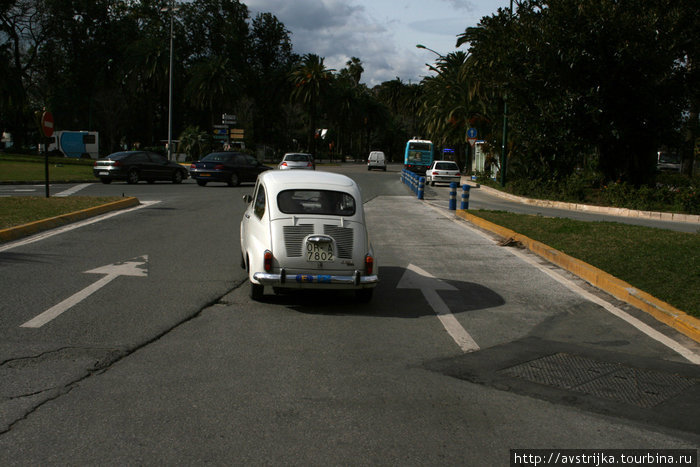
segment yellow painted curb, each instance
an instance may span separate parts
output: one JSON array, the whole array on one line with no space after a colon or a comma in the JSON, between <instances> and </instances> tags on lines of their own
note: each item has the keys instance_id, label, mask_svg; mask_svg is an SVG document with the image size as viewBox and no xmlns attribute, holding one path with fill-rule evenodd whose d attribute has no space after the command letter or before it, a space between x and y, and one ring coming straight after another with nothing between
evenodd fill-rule
<instances>
[{"instance_id":1,"label":"yellow painted curb","mask_svg":"<svg viewBox=\"0 0 700 467\"><path fill-rule=\"evenodd\" d=\"M80 220L96 216L108 212L135 206L140 204L139 200L134 197L129 197L121 200L66 214L5 229L0 230L0 242L6 242L14 240Z\"/></svg>"},{"instance_id":2,"label":"yellow painted curb","mask_svg":"<svg viewBox=\"0 0 700 467\"><path fill-rule=\"evenodd\" d=\"M696 341L700 343L700 320L691 316L667 303L662 301L639 289L593 266L537 241L462 210L457 210L456 215L478 226L505 238L511 238L538 255L582 278L596 287L609 293L615 297L651 315L656 319L668 325Z\"/></svg>"}]
</instances>

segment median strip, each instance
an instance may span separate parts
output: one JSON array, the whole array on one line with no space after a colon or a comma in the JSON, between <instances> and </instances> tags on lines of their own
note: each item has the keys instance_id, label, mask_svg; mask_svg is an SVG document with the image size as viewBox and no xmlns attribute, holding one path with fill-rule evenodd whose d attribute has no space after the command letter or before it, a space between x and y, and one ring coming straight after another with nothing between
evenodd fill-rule
<instances>
[{"instance_id":1,"label":"median strip","mask_svg":"<svg viewBox=\"0 0 700 467\"><path fill-rule=\"evenodd\" d=\"M0 242L8 242L64 225L108 212L136 206L140 204L138 198L133 197L129 197L118 201L107 203L102 205L33 222L0 230Z\"/></svg>"}]
</instances>

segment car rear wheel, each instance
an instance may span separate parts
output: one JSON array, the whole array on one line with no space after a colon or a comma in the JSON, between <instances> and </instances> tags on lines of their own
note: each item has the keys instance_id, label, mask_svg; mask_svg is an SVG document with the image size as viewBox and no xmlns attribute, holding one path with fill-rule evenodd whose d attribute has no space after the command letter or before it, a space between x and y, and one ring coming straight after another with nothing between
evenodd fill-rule
<instances>
[{"instance_id":1,"label":"car rear wheel","mask_svg":"<svg viewBox=\"0 0 700 467\"><path fill-rule=\"evenodd\" d=\"M173 173L172 179L172 183L177 184L178 184L182 183L183 179L183 176L181 171L177 170Z\"/></svg>"},{"instance_id":2,"label":"car rear wheel","mask_svg":"<svg viewBox=\"0 0 700 467\"><path fill-rule=\"evenodd\" d=\"M264 286L261 284L256 284L251 282L250 285L250 298L256 301L258 301L262 299L264 292Z\"/></svg>"},{"instance_id":3,"label":"car rear wheel","mask_svg":"<svg viewBox=\"0 0 700 467\"><path fill-rule=\"evenodd\" d=\"M134 169L132 169L128 172L127 177L127 183L131 184L135 184L138 183L139 179L139 175L138 170Z\"/></svg>"},{"instance_id":4,"label":"car rear wheel","mask_svg":"<svg viewBox=\"0 0 700 467\"><path fill-rule=\"evenodd\" d=\"M110 184L112 181L112 179L108 178L101 178L101 182L104 184Z\"/></svg>"},{"instance_id":5,"label":"car rear wheel","mask_svg":"<svg viewBox=\"0 0 700 467\"><path fill-rule=\"evenodd\" d=\"M235 172L233 172L230 177L228 183L229 186L235 187L239 185L240 185L240 179L237 173Z\"/></svg>"},{"instance_id":6,"label":"car rear wheel","mask_svg":"<svg viewBox=\"0 0 700 467\"><path fill-rule=\"evenodd\" d=\"M202 180L197 180L197 184L200 186L206 186L207 182L208 181Z\"/></svg>"}]
</instances>

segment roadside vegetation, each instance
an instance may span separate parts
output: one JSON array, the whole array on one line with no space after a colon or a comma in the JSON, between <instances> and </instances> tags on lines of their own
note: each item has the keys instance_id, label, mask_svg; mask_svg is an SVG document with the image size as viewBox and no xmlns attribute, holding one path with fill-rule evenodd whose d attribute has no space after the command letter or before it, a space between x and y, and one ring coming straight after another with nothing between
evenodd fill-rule
<instances>
[{"instance_id":1,"label":"roadside vegetation","mask_svg":"<svg viewBox=\"0 0 700 467\"><path fill-rule=\"evenodd\" d=\"M541 242L609 273L654 296L700 319L700 234L686 233L611 222L589 222L510 213L501 211L469 210L472 214Z\"/></svg>"},{"instance_id":2,"label":"roadside vegetation","mask_svg":"<svg viewBox=\"0 0 700 467\"><path fill-rule=\"evenodd\" d=\"M35 153L40 142L37 121L43 109L51 110L58 130L88 129L99 132L101 156L122 148L164 149L171 109L175 116L172 131L190 161L221 145L212 132L223 114L235 114L247 149L270 160L288 151L312 151L318 159L363 158L372 150L383 150L391 162L401 162L406 140L416 135L434 141L439 152L450 148L460 167L471 173L473 156L467 143L467 129L475 128L488 164L473 170L496 173L506 190L532 197L561 194L571 198L601 197L601 202L663 204L684 212L698 212L698 183L691 177L698 164L700 52L700 23L696 20L697 0L662 1L658 0L526 0L514 2L514 10L500 7L474 25L464 22L464 33L455 37L455 50L427 51L434 60L419 83L397 79L369 85L362 80L366 65L360 57L350 57L340 69L330 69L321 55L294 53L291 31L270 11L253 15L244 2L215 0L175 1L173 94L178 97L169 109L170 3L162 0L73 2L12 0L0 3L5 30L0 32L0 112L1 132L11 134L14 150ZM679 155L686 183L660 184L655 175L657 151L664 149Z\"/></svg>"},{"instance_id":3,"label":"roadside vegetation","mask_svg":"<svg viewBox=\"0 0 700 467\"><path fill-rule=\"evenodd\" d=\"M0 182L7 182L11 181L22 182L40 181L45 180L45 162L43 157L37 156L0 154ZM76 160L60 157L49 157L49 180L62 182L69 181L93 181L97 179L92 174L92 169L94 161L77 159Z\"/></svg>"}]
</instances>

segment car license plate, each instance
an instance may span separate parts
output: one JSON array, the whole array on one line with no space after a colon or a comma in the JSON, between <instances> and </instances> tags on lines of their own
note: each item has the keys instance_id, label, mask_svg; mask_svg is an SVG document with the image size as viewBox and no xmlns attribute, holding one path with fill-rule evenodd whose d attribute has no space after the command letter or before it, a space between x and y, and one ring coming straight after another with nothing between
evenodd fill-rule
<instances>
[{"instance_id":1,"label":"car license plate","mask_svg":"<svg viewBox=\"0 0 700 467\"><path fill-rule=\"evenodd\" d=\"M98 172L98 175L101 176L105 176L109 175L109 172L105 171L102 171Z\"/></svg>"},{"instance_id":2,"label":"car license plate","mask_svg":"<svg viewBox=\"0 0 700 467\"><path fill-rule=\"evenodd\" d=\"M325 242L314 243L308 242L306 250L307 261L314 262L330 262L334 261L333 248L331 243Z\"/></svg>"}]
</instances>

